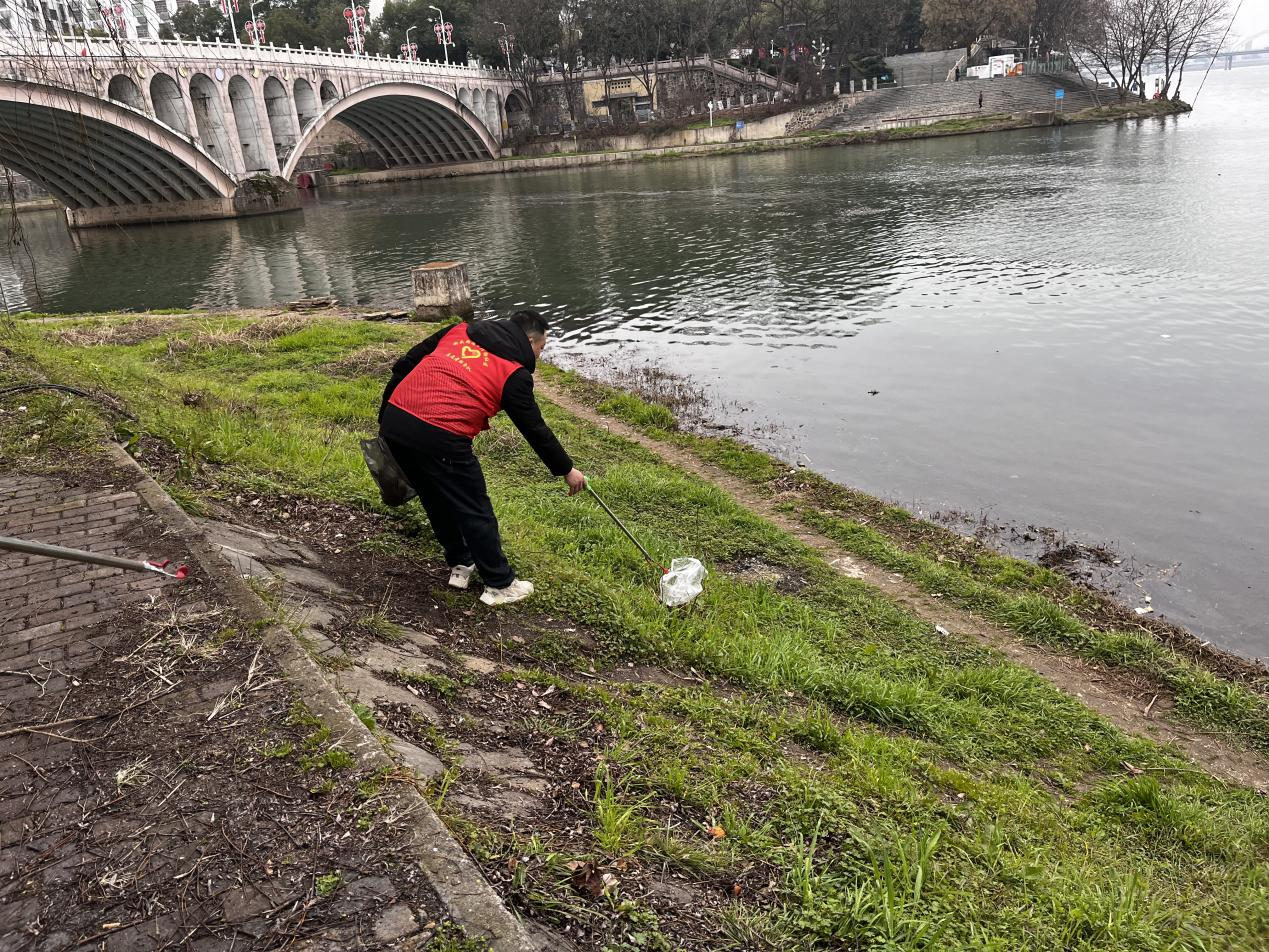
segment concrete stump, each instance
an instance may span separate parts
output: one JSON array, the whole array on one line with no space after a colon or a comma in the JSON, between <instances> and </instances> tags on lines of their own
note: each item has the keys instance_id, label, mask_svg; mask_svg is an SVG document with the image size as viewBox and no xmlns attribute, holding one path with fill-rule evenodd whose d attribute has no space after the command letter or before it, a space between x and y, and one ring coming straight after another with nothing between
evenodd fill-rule
<instances>
[{"instance_id":1,"label":"concrete stump","mask_svg":"<svg viewBox=\"0 0 1269 952\"><path fill-rule=\"evenodd\" d=\"M473 312L466 264L458 262L434 262L411 268L412 290L414 312L413 319L417 321L436 321L455 317L466 318L472 316Z\"/></svg>"}]
</instances>

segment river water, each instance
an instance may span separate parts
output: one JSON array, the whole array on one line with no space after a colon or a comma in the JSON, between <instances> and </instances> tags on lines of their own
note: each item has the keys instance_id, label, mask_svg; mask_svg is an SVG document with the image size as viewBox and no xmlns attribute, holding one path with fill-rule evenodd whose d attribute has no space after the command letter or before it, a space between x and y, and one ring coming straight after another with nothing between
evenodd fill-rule
<instances>
[{"instance_id":1,"label":"river water","mask_svg":"<svg viewBox=\"0 0 1269 952\"><path fill-rule=\"evenodd\" d=\"M467 260L484 306L535 305L559 320L557 355L629 362L651 359L710 388L734 421L762 420L753 437L810 463L833 478L926 512L953 509L1008 523L1052 526L1088 543L1109 543L1145 573L1128 594L1218 644L1250 656L1269 655L1266 569L1269 525L1269 68L1212 73L1191 116L1137 123L1038 130L903 143L330 191L296 214L241 221L68 234L51 213L22 219L40 288L0 258L8 304L48 310L253 305L320 294L369 305L400 305L408 299L408 266L437 258Z\"/></svg>"}]
</instances>

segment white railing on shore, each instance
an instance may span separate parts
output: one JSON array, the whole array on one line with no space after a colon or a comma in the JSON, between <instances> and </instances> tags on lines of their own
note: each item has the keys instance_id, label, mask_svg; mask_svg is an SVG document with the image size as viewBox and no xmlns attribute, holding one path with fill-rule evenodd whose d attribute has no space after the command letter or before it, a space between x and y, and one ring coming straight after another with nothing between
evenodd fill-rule
<instances>
[{"instance_id":1,"label":"white railing on shore","mask_svg":"<svg viewBox=\"0 0 1269 952\"><path fill-rule=\"evenodd\" d=\"M65 62L83 60L98 62L111 59L152 61L214 61L218 63L240 62L255 65L337 68L343 70L385 72L416 76L429 74L468 78L476 76L495 82L513 82L513 76L503 69L400 59L380 55L356 54L344 51L282 47L267 44L257 45L198 39L130 39L121 41L106 37L55 37L20 39L11 35L0 39L0 55L9 61L47 59Z\"/></svg>"},{"instance_id":2,"label":"white railing on shore","mask_svg":"<svg viewBox=\"0 0 1269 952\"><path fill-rule=\"evenodd\" d=\"M582 80L641 78L645 69L650 73L655 72L658 77L669 76L681 72L684 66L681 59L657 61L654 71L652 63L628 63L611 66L606 71L598 67L570 70L568 74L557 70L548 75L555 81L562 81L569 75ZM778 84L777 78L762 71L751 72L734 66L730 62L714 59L712 62L715 70L721 75L733 80L774 90ZM709 69L711 58L701 54L687 61L688 70ZM794 89L796 85L786 78L783 84L785 88Z\"/></svg>"}]
</instances>

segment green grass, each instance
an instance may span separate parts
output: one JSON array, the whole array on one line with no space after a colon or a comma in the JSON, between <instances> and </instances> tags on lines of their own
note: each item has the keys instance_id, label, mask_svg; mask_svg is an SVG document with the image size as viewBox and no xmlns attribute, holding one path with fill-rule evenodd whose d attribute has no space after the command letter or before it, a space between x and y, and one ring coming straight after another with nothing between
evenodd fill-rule
<instances>
[{"instance_id":1,"label":"green grass","mask_svg":"<svg viewBox=\"0 0 1269 952\"><path fill-rule=\"evenodd\" d=\"M1257 949L1269 933L1269 811L1262 796L1217 782L1153 743L1126 736L1034 675L975 643L934 637L928 626L874 589L840 575L811 550L716 489L620 438L547 405L546 416L607 500L659 557L694 554L710 568L705 594L689 609L668 612L657 600L654 574L591 499L570 498L503 421L481 439L479 448L509 555L539 593L510 614L547 615L590 633L596 650L548 653L553 672L516 671L515 677L569 695L568 714L543 715L541 728L569 744L603 726L600 762L584 789L586 837L551 835L524 816L515 827L487 827L452 813L445 796L458 775L447 738L435 738L450 771L433 798L483 862L512 873L515 900L549 923L605 921L611 948L673 948L672 927L618 881L600 900L581 899L572 883L579 863L673 871L712 895L734 878L724 905L708 904L699 938L716 948L879 949ZM241 320L185 318L151 340L94 346L60 344L57 325L21 324L6 345L54 378L106 389L128 402L146 436L167 441L187 461L180 482L192 497L262 491L304 495L365 509L381 508L358 453L356 439L372 431L382 380L325 370L348 353L376 345L408 346L428 328L322 321L275 336L248 334ZM1020 567L989 584L986 566L956 563L954 577L928 579L959 600L980 599L1038 638L1089 639L1070 628L1066 608L1045 599L1047 580ZM779 465L736 444L702 442L671 429L665 412L609 392L609 410L759 483L779 475ZM66 442L92 441L92 418L54 401L39 410L55 437L32 438L7 414L0 435L20 460ZM707 683L675 687L570 677L571 667L629 662L697 672ZM1198 710L1244 717L1230 729L1250 731L1256 708L1243 706L1246 690L1193 673ZM414 506L393 514L388 549L439 557ZM757 555L806 579L797 593L731 575L728 564ZM935 571L938 560L841 527L841 537L889 556ZM301 756L317 761L337 749L299 708L291 717L311 730ZM1085 648L1141 653L1143 649L1095 640ZM425 686L442 694L458 687L431 676ZM172 394L201 393L191 405Z\"/></svg>"},{"instance_id":2,"label":"green grass","mask_svg":"<svg viewBox=\"0 0 1269 952\"><path fill-rule=\"evenodd\" d=\"M446 675L433 672L398 669L395 673L396 678L403 683L435 694L447 702L454 701L462 687L458 681Z\"/></svg>"}]
</instances>

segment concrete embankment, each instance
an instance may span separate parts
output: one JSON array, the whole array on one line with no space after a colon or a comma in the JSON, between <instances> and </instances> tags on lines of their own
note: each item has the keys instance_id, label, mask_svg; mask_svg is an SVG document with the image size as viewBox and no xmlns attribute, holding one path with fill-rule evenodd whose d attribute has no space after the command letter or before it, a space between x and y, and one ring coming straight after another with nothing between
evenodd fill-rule
<instances>
[{"instance_id":1,"label":"concrete embankment","mask_svg":"<svg viewBox=\"0 0 1269 952\"><path fill-rule=\"evenodd\" d=\"M1077 77L1058 74L991 81L950 83L849 94L782 114L744 123L584 140L571 139L533 145L533 152L489 161L332 174L310 173L320 188L425 179L563 169L694 156L736 154L971 134L1074 123L1115 121L1188 112L1186 103L1133 101L1119 105L1113 93L1076 88ZM1054 95L1060 88L1065 95L1059 102Z\"/></svg>"}]
</instances>

